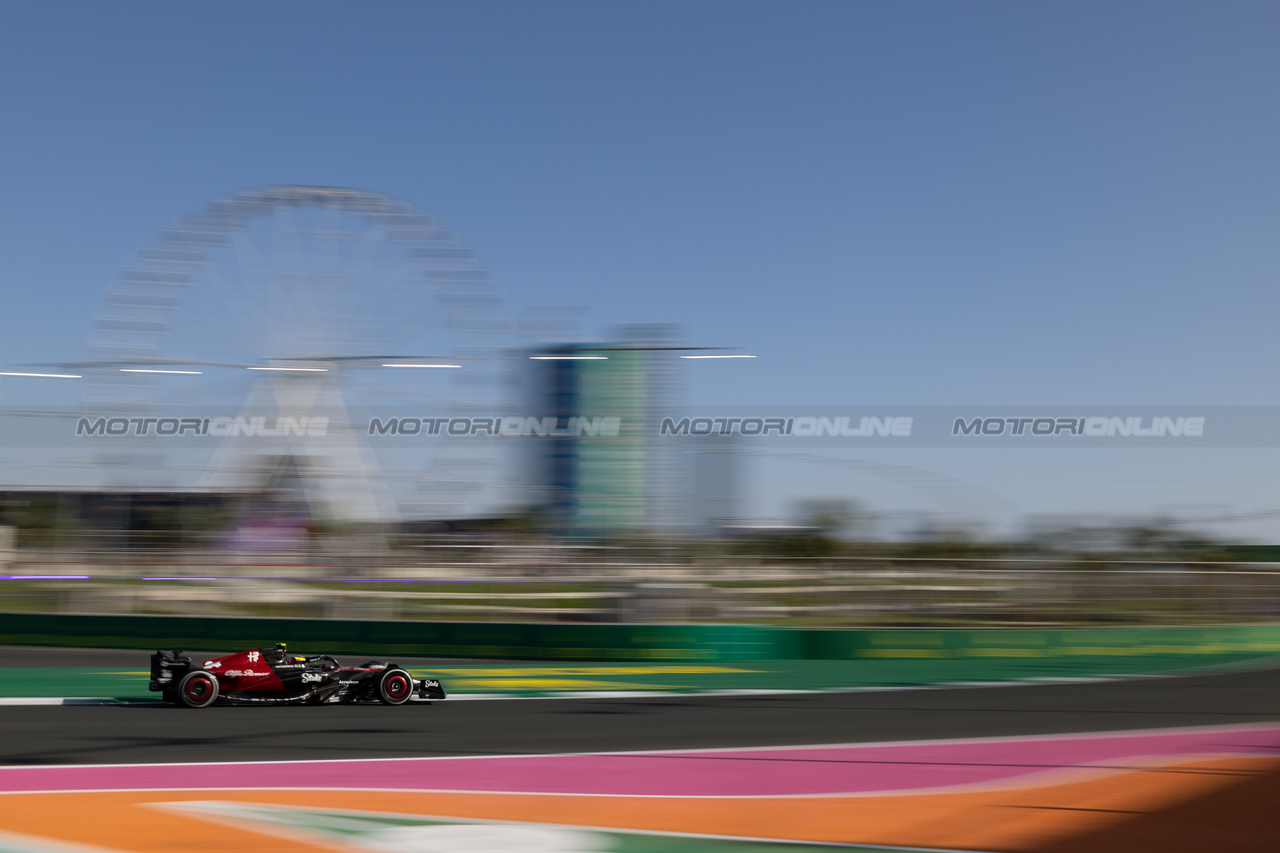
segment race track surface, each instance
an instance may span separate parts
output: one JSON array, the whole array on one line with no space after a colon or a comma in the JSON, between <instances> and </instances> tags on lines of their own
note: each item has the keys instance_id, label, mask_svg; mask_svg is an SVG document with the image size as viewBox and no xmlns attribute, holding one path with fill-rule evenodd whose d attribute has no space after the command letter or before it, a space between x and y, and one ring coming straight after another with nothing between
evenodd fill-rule
<instances>
[{"instance_id":1,"label":"race track surface","mask_svg":"<svg viewBox=\"0 0 1280 853\"><path fill-rule=\"evenodd\" d=\"M1052 734L1280 721L1280 669L1174 678L1155 678L1097 683L758 696L670 697L616 699L445 701L428 706L220 707L193 711L161 705L0 707L0 765L297 760L427 756L468 756L738 747Z\"/></svg>"}]
</instances>

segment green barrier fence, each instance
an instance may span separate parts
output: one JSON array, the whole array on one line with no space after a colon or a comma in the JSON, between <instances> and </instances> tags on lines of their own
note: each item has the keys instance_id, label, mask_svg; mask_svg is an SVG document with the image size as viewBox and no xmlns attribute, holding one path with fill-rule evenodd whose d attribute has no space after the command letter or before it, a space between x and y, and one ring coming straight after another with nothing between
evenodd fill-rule
<instances>
[{"instance_id":1,"label":"green barrier fence","mask_svg":"<svg viewBox=\"0 0 1280 853\"><path fill-rule=\"evenodd\" d=\"M1038 630L789 630L777 656L813 660L882 659L1014 658L1212 654L1280 654L1280 625L1238 626Z\"/></svg>"},{"instance_id":2,"label":"green barrier fence","mask_svg":"<svg viewBox=\"0 0 1280 853\"><path fill-rule=\"evenodd\" d=\"M283 641L297 649L342 654L356 654L546 660L642 661L647 660L692 661L767 659L774 653L771 633L749 626L609 625L560 625L489 623L185 617L0 613L0 644L82 647L228 649L254 648Z\"/></svg>"},{"instance_id":3,"label":"green barrier fence","mask_svg":"<svg viewBox=\"0 0 1280 853\"><path fill-rule=\"evenodd\" d=\"M0 644L76 647L234 649L258 647L284 641L300 651L379 655L539 660L700 662L781 659L801 660L1030 658L1212 654L1266 655L1280 653L1280 625L1040 630L865 630L797 629L739 625L571 625L435 622L0 613Z\"/></svg>"}]
</instances>

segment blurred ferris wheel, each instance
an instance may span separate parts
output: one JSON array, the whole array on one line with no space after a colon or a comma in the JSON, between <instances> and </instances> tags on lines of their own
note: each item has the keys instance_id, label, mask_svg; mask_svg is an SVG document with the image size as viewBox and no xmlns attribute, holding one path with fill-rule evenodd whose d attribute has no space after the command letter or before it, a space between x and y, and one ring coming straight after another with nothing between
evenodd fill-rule
<instances>
[{"instance_id":1,"label":"blurred ferris wheel","mask_svg":"<svg viewBox=\"0 0 1280 853\"><path fill-rule=\"evenodd\" d=\"M149 414L170 407L321 415L351 427L353 405L413 404L441 415L485 415L502 410L509 394L508 356L512 347L513 324L489 273L452 231L412 204L375 192L348 188L288 185L244 190L209 202L158 232L137 251L104 297L92 327L85 367L85 404L92 412ZM258 445L226 439L203 470L201 487L220 489L250 488L283 459L303 476L333 516L369 520L398 516L400 508L419 515L458 514L493 481L498 460L474 446L426 455L414 465L413 487L393 497L389 479L407 476L402 465L388 478L353 428L331 431L323 443L297 435L263 455Z\"/></svg>"}]
</instances>

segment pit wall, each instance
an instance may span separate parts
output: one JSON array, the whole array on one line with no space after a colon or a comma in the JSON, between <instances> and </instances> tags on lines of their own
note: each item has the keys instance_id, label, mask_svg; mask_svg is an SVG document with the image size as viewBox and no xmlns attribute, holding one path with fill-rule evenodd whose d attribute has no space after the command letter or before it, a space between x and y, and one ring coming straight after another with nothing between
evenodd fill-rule
<instances>
[{"instance_id":1,"label":"pit wall","mask_svg":"<svg viewBox=\"0 0 1280 853\"><path fill-rule=\"evenodd\" d=\"M793 660L1034 658L1176 655L1227 655L1260 656L1280 653L1280 625L1040 630L846 630L737 625L565 625L464 622L435 622L0 613L0 644L139 649L175 648L236 650L286 642L299 652L531 660L699 662L778 659Z\"/></svg>"}]
</instances>

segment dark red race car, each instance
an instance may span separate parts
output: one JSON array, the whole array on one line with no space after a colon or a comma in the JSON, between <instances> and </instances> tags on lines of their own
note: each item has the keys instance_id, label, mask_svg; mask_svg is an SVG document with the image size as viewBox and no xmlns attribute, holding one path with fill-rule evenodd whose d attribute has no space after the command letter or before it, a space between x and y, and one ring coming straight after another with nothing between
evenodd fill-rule
<instances>
[{"instance_id":1,"label":"dark red race car","mask_svg":"<svg viewBox=\"0 0 1280 853\"><path fill-rule=\"evenodd\" d=\"M424 701L445 699L447 695L437 679L416 679L398 664L369 661L354 667L344 666L329 655L298 656L289 654L283 643L273 648L255 649L206 660L198 664L179 650L160 650L151 656L150 690L160 692L166 701L192 708L204 708L217 702L225 704L308 704L378 702L388 705L401 705L413 700Z\"/></svg>"}]
</instances>

